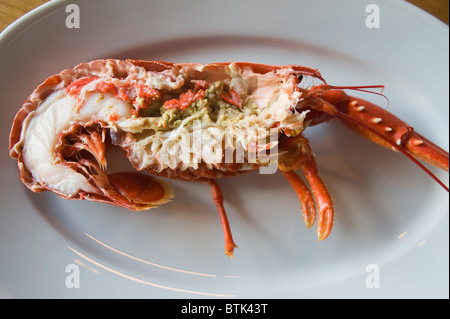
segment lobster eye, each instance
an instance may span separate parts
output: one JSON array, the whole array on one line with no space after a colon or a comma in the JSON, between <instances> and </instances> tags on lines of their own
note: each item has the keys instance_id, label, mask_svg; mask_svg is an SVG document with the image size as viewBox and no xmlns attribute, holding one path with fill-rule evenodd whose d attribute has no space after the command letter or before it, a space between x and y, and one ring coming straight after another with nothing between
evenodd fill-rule
<instances>
[{"instance_id":1,"label":"lobster eye","mask_svg":"<svg viewBox=\"0 0 450 319\"><path fill-rule=\"evenodd\" d=\"M298 76L297 74L298 82L299 83L301 83L303 79L303 74L299 74Z\"/></svg>"}]
</instances>

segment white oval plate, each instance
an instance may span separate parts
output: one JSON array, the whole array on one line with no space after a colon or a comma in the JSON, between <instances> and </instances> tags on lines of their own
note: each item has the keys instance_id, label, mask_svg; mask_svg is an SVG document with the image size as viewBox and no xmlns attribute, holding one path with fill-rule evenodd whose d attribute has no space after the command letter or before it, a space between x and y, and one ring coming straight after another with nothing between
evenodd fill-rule
<instances>
[{"instance_id":1,"label":"white oval plate","mask_svg":"<svg viewBox=\"0 0 450 319\"><path fill-rule=\"evenodd\" d=\"M390 101L389 109L442 147L448 149L449 124L448 71L448 26L403 1L378 1L380 28L367 28L366 4L356 0L334 1L245 0L213 1L144 0L122 1L113 0L50 1L16 21L0 35L1 157L0 296L8 298L221 298L356 298L448 298L448 194L403 156L367 142L333 121L310 129L306 132L316 155L320 171L334 199L337 213L332 236L319 243L314 229L305 229L298 200L286 181L278 175L261 175L257 173L220 181L231 226L238 247L233 260L223 254L223 235L208 185L173 182L176 198L170 203L152 211L137 213L99 203L63 200L50 193L33 194L21 184L15 162L7 156L7 140L13 117L30 92L48 76L79 63L99 58L133 58L179 62L249 61L276 64L301 64L319 69L330 84L341 85L384 84ZM68 28L66 23L73 11L66 10L68 4L76 4L80 11L79 28ZM386 101L374 95L364 94L366 98L386 107ZM448 174L431 169L448 184Z\"/></svg>"}]
</instances>

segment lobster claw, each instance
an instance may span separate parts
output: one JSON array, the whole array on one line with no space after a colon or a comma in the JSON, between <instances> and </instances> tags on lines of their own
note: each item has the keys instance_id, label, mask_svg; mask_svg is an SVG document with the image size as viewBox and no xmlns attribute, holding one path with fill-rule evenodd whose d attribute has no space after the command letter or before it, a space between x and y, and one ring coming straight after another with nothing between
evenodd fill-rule
<instances>
[{"instance_id":1,"label":"lobster claw","mask_svg":"<svg viewBox=\"0 0 450 319\"><path fill-rule=\"evenodd\" d=\"M372 103L362 99L349 96L342 90L330 90L322 93L321 98L330 104L324 107L325 112L333 116L340 118L345 125L358 134L384 147L398 151L403 153L412 160L429 174L442 186L448 191L448 187L446 186L427 170L418 160L423 161L449 172L449 153L433 143L418 133L410 126L406 123L386 110Z\"/></svg>"}]
</instances>

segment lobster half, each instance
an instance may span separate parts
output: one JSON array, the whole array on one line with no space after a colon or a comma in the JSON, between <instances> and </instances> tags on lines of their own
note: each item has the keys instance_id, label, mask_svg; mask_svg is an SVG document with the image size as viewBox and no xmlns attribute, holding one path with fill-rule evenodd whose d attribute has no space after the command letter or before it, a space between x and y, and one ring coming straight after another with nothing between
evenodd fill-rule
<instances>
[{"instance_id":1,"label":"lobster half","mask_svg":"<svg viewBox=\"0 0 450 319\"><path fill-rule=\"evenodd\" d=\"M157 62L137 60L110 60L93 60L47 78L29 97L15 117L10 134L10 156L17 159L21 180L33 192L50 191L65 199L85 199L112 204L134 210L145 210L165 203L173 197L170 187L163 179L155 179L152 175L189 181L202 181L211 184L213 200L218 210L225 236L225 253L232 257L235 246L224 207L224 200L217 179L234 176L261 168L274 167L286 177L300 199L305 223L310 228L318 220L318 240L324 239L331 233L334 212L331 198L320 176L308 141L302 134L305 128L337 117L355 132L383 146L403 153L431 175L436 181L448 191L447 187L418 161L424 161L447 171L449 167L449 154L416 132L408 125L385 110L367 101L347 95L342 89L365 90L382 86L338 87L327 84L317 70L297 65L277 66L242 62L205 64ZM120 146L137 172L108 173L105 152L111 145ZM306 77L321 84L301 87ZM309 185L297 174L301 169Z\"/></svg>"}]
</instances>

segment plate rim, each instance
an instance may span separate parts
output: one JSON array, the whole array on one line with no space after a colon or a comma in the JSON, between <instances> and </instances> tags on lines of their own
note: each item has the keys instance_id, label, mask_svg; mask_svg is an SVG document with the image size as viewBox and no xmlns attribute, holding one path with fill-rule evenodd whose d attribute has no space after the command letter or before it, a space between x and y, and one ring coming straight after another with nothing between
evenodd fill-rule
<instances>
[{"instance_id":1,"label":"plate rim","mask_svg":"<svg viewBox=\"0 0 450 319\"><path fill-rule=\"evenodd\" d=\"M9 41L13 41L16 36L20 36L21 33L27 29L21 29L22 28L27 28L31 25L25 25L29 19L44 19L48 14L52 14L54 9L62 9L58 7L63 4L69 2L64 0L57 0L48 2L34 9L9 25L6 29L4 29L0 35L0 48L2 45L2 41L6 41L10 37ZM433 19L429 21L437 20L441 23L435 25L443 25L447 27L445 29L448 33L448 26L441 21L435 17L427 13L427 15ZM409 3L405 2L404 5L410 6L419 12L426 13L426 12L419 8ZM13 37L10 35L14 32L20 32ZM6 47L3 49L7 49L11 42L8 42ZM0 50L0 57L4 51ZM397 2L400 4L402 2Z\"/></svg>"}]
</instances>

